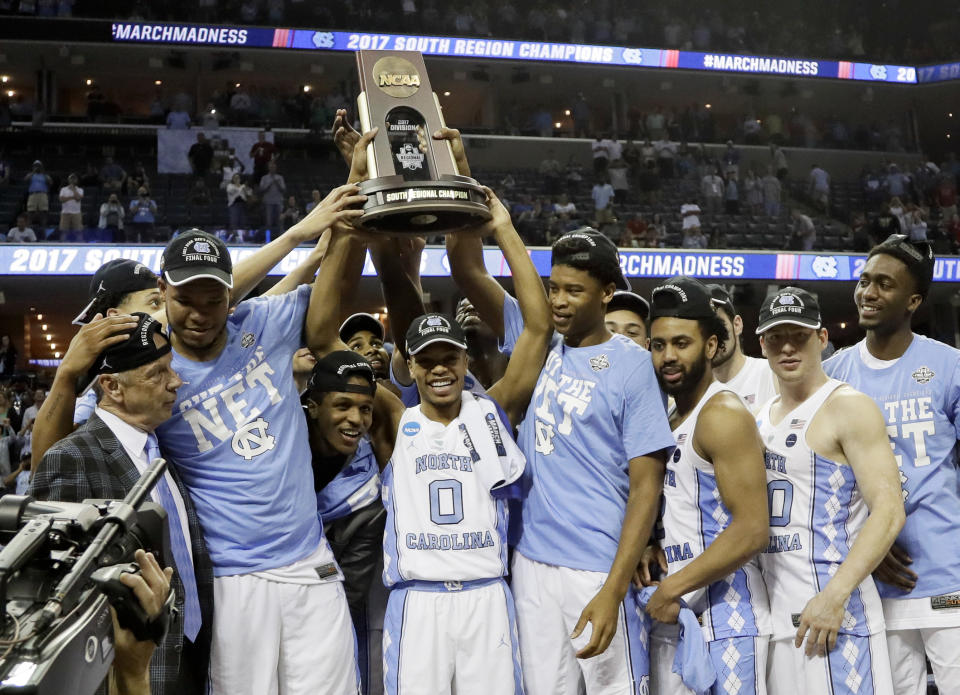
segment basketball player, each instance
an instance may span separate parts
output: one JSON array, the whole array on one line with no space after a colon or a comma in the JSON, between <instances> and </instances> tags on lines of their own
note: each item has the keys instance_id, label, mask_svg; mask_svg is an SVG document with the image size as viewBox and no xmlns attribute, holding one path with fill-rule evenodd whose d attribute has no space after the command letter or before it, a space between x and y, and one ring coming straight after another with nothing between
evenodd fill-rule
<instances>
[{"instance_id":1,"label":"basketball player","mask_svg":"<svg viewBox=\"0 0 960 695\"><path fill-rule=\"evenodd\" d=\"M713 372L716 379L725 384L742 398L752 411L776 395L774 375L766 359L749 357L743 353L742 344L743 320L736 310L729 293L719 284L709 284L713 306L725 324L731 337L722 348L718 350L713 362Z\"/></svg>"},{"instance_id":2,"label":"basketball player","mask_svg":"<svg viewBox=\"0 0 960 695\"><path fill-rule=\"evenodd\" d=\"M605 321L606 328L612 333L618 333L626 336L642 347L647 348L649 344L648 334L646 322L650 313L650 306L646 299L630 291L619 290L614 293L613 297L607 306Z\"/></svg>"},{"instance_id":3,"label":"basketball player","mask_svg":"<svg viewBox=\"0 0 960 695\"><path fill-rule=\"evenodd\" d=\"M347 318L340 326L339 334L341 341L347 345L349 349L362 355L367 359L377 379L389 381L389 356L384 346L385 333L383 324L374 316L368 313L355 313Z\"/></svg>"},{"instance_id":4,"label":"basketball player","mask_svg":"<svg viewBox=\"0 0 960 695\"><path fill-rule=\"evenodd\" d=\"M657 556L665 575L647 605L647 612L656 620L651 637L651 692L667 694L690 692L672 670L677 648L678 632L676 624L681 597L699 617L717 676L711 694L727 695L733 682L741 694L765 694L766 656L771 624L766 591L755 556L767 547L768 514L763 447L752 416L736 393L713 377L711 363L725 341L733 339L712 306L710 290L696 279L675 276L653 290L651 301L651 355L660 386L675 399L676 406L669 419L677 445L667 466L663 490L662 522L664 534ZM646 565L641 566L646 584L653 583Z\"/></svg>"},{"instance_id":5,"label":"basketball player","mask_svg":"<svg viewBox=\"0 0 960 695\"><path fill-rule=\"evenodd\" d=\"M408 367L420 393L421 405L407 408L383 388L377 388L371 433L372 448L383 471L383 498L388 514L384 551L384 580L391 588L384 628L384 685L386 693L522 693L512 597L502 577L507 573L507 511L504 496L511 493L524 468L524 458L511 436L513 426L523 415L536 381L550 335L549 315L540 280L503 206L491 195L492 221L479 230L496 238L512 268L528 327L503 379L492 386L488 398L465 391L466 343L458 323L438 313L415 317L397 349L409 353ZM328 341L321 351L343 349L334 327L340 304L339 281L322 273L317 283L324 300ZM351 238L335 234L327 261L334 268L358 272L362 251ZM345 446L353 443L363 431L359 418L338 433Z\"/></svg>"},{"instance_id":6,"label":"basketball player","mask_svg":"<svg viewBox=\"0 0 960 695\"><path fill-rule=\"evenodd\" d=\"M177 235L163 252L161 284L173 349L173 367L184 381L171 419L158 428L161 450L177 467L194 500L214 566L215 610L210 674L213 693L274 693L357 692L354 636L339 571L320 524L314 492L306 427L293 379L292 358L304 339L308 348L317 348L317 292L304 285L289 293L248 300L229 313L229 292L232 281L230 255L220 240L200 232ZM306 226L316 225L314 239L329 225L360 215L349 207L364 200L351 185L335 189L333 207L320 206L306 218Z\"/></svg>"},{"instance_id":7,"label":"basketball player","mask_svg":"<svg viewBox=\"0 0 960 695\"><path fill-rule=\"evenodd\" d=\"M762 349L777 378L779 394L761 407L756 420L765 446L770 514L770 544L760 559L770 601L773 631L768 660L768 691L773 695L863 693L885 695L893 693L880 598L870 575L885 555L905 522L895 462L887 440L882 416L871 398L824 374L819 356L829 337L822 326L816 297L801 289L790 286L765 299L760 311L758 330Z\"/></svg>"},{"instance_id":8,"label":"basketball player","mask_svg":"<svg viewBox=\"0 0 960 695\"><path fill-rule=\"evenodd\" d=\"M605 326L606 309L617 288L628 289L613 242L593 229L585 228L562 235L553 246L549 295L556 334L518 437L530 468L531 487L522 503L522 517L512 566L526 693L575 694L582 676L588 695L630 693L643 686L633 660L640 648L636 614L623 601L656 517L666 456L675 444L666 417L664 397L656 381L649 353L625 336L612 334ZM516 329L524 324L511 310L513 301L484 270L481 257L471 251L467 240L447 238L452 273L483 318L496 330L505 332L504 349L513 352Z\"/></svg>"},{"instance_id":9,"label":"basketball player","mask_svg":"<svg viewBox=\"0 0 960 695\"><path fill-rule=\"evenodd\" d=\"M463 331L467 339L468 371L472 373L484 388L488 388L502 377L509 360L509 354L501 353L499 338L488 325L480 317L468 298L464 297L456 304L455 319Z\"/></svg>"},{"instance_id":10,"label":"basketball player","mask_svg":"<svg viewBox=\"0 0 960 695\"><path fill-rule=\"evenodd\" d=\"M904 235L893 235L871 251L854 294L860 325L867 332L864 340L828 360L823 367L829 375L845 381L873 398L886 418L887 431L899 466L907 521L894 546L874 573L882 601L896 694L919 695L927 691L925 655L930 662L940 694L960 693L960 553L955 546L960 535L960 473L957 466L957 444L960 422L960 351L911 331L911 319L927 295L933 276L934 258L930 244L910 242Z\"/></svg>"}]
</instances>

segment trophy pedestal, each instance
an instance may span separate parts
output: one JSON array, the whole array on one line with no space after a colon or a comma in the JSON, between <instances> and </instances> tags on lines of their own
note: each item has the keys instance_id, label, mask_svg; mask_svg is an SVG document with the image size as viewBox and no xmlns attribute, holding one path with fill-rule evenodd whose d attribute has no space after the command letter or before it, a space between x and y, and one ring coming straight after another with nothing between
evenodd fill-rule
<instances>
[{"instance_id":1,"label":"trophy pedestal","mask_svg":"<svg viewBox=\"0 0 960 695\"><path fill-rule=\"evenodd\" d=\"M427 181L407 181L399 175L381 177L361 182L360 193L369 196L359 223L366 229L395 234L429 234L455 230L464 226L480 224L490 219L491 214L485 202L486 197L480 185L473 178L452 174L441 174L438 179Z\"/></svg>"}]
</instances>

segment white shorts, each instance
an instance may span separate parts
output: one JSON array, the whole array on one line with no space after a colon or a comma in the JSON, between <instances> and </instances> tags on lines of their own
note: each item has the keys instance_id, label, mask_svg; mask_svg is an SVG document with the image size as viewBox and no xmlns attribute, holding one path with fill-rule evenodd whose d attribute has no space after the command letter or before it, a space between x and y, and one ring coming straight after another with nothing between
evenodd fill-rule
<instances>
[{"instance_id":1,"label":"white shorts","mask_svg":"<svg viewBox=\"0 0 960 695\"><path fill-rule=\"evenodd\" d=\"M719 639L708 643L708 648L717 676L714 686L710 690L711 695L766 695L766 668L769 637L742 637ZM694 692L684 685L680 676L672 671L676 650L676 640L655 632L651 635L650 652L650 692L659 695L686 695Z\"/></svg>"},{"instance_id":2,"label":"white shorts","mask_svg":"<svg viewBox=\"0 0 960 695\"><path fill-rule=\"evenodd\" d=\"M590 624L575 641L569 638L584 608L595 596L607 578L607 573L573 569L536 562L515 551L512 565L511 584L516 602L524 685L527 695L578 695L581 677L588 695L631 695L645 691L649 681L645 666L646 655L641 618L633 611L621 606L616 634L605 652L593 658L578 660L575 653L588 644L593 630Z\"/></svg>"},{"instance_id":3,"label":"white shorts","mask_svg":"<svg viewBox=\"0 0 960 695\"><path fill-rule=\"evenodd\" d=\"M520 656L513 601L510 590L502 578L472 582L408 582L391 588L384 621L383 640L384 692L390 695L523 695L520 671Z\"/></svg>"},{"instance_id":4,"label":"white shorts","mask_svg":"<svg viewBox=\"0 0 960 695\"><path fill-rule=\"evenodd\" d=\"M210 672L213 695L356 695L358 691L355 636L341 581L307 584L274 581L249 574L214 578L214 600L216 608L213 622Z\"/></svg>"},{"instance_id":5,"label":"white shorts","mask_svg":"<svg viewBox=\"0 0 960 695\"><path fill-rule=\"evenodd\" d=\"M927 695L927 676L926 659L929 659L940 695L960 695L960 627L929 628L887 631L887 640L896 695Z\"/></svg>"},{"instance_id":6,"label":"white shorts","mask_svg":"<svg viewBox=\"0 0 960 695\"><path fill-rule=\"evenodd\" d=\"M826 657L818 656L809 657L805 655L806 642L799 648L795 647L793 638L770 640L767 667L767 688L769 695L894 695L886 638L882 632L867 637L861 637L841 634L834 649Z\"/></svg>"}]
</instances>

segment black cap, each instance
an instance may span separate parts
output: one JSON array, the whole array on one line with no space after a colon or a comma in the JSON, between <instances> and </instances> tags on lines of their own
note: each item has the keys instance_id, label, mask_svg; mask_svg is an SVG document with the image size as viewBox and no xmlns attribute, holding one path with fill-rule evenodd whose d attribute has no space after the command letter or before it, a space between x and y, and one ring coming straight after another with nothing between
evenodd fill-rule
<instances>
[{"instance_id":1,"label":"black cap","mask_svg":"<svg viewBox=\"0 0 960 695\"><path fill-rule=\"evenodd\" d=\"M663 317L671 317L694 320L714 317L715 313L711 301L711 297L709 289L697 279L685 276L674 276L652 290L650 320Z\"/></svg>"},{"instance_id":2,"label":"black cap","mask_svg":"<svg viewBox=\"0 0 960 695\"><path fill-rule=\"evenodd\" d=\"M169 242L163 253L161 261L161 271L166 282L175 287L197 279L207 278L216 280L229 289L233 288L232 263L227 247L219 238L197 229L192 229L180 234Z\"/></svg>"},{"instance_id":3,"label":"black cap","mask_svg":"<svg viewBox=\"0 0 960 695\"><path fill-rule=\"evenodd\" d=\"M105 263L95 272L90 285L89 294L90 300L88 304L72 322L76 325L83 325L89 323L97 313L104 314L109 308L115 308L122 296L132 292L157 288L157 276L146 266L136 261L128 259L115 259Z\"/></svg>"},{"instance_id":4,"label":"black cap","mask_svg":"<svg viewBox=\"0 0 960 695\"><path fill-rule=\"evenodd\" d=\"M904 263L915 280L920 294L926 296L933 278L935 259L931 243L923 241L911 241L907 235L901 234L893 234L869 251L868 259L878 254L886 254L892 256Z\"/></svg>"},{"instance_id":5,"label":"black cap","mask_svg":"<svg viewBox=\"0 0 960 695\"><path fill-rule=\"evenodd\" d=\"M372 368L367 360L355 352L348 350L339 350L332 352L317 360L311 373L308 383L308 392L344 392L374 395L376 390L376 379ZM369 385L365 386L349 383L350 376L360 376L368 381Z\"/></svg>"},{"instance_id":6,"label":"black cap","mask_svg":"<svg viewBox=\"0 0 960 695\"><path fill-rule=\"evenodd\" d=\"M384 326L377 318L368 313L355 313L347 318L341 325L339 329L339 336L342 342L347 343L352 336L358 331L362 330L366 330L377 336L382 341L384 337Z\"/></svg>"},{"instance_id":7,"label":"black cap","mask_svg":"<svg viewBox=\"0 0 960 695\"><path fill-rule=\"evenodd\" d=\"M559 237L552 246L551 266L559 264L575 267L588 266L584 269L598 277L603 282L614 282L617 289L630 290L631 286L622 273L618 249L611 239L591 227L584 227L566 233Z\"/></svg>"},{"instance_id":8,"label":"black cap","mask_svg":"<svg viewBox=\"0 0 960 695\"><path fill-rule=\"evenodd\" d=\"M82 393L90 387L98 375L126 372L159 359L171 351L169 339L163 332L161 323L149 315L141 312L131 314L138 319L137 325L128 339L101 352L91 367L77 385L78 394ZM159 335L164 339L161 347L157 347L153 336Z\"/></svg>"},{"instance_id":9,"label":"black cap","mask_svg":"<svg viewBox=\"0 0 960 695\"><path fill-rule=\"evenodd\" d=\"M624 290L618 290L614 294L605 311L610 312L620 310L628 310L633 312L645 320L649 317L650 311L650 304L645 298L633 292Z\"/></svg>"},{"instance_id":10,"label":"black cap","mask_svg":"<svg viewBox=\"0 0 960 695\"><path fill-rule=\"evenodd\" d=\"M738 315L734 304L730 295L725 288L718 284L707 284L706 286L710 292L711 296L711 301L714 306L722 306L726 308L731 318Z\"/></svg>"},{"instance_id":11,"label":"black cap","mask_svg":"<svg viewBox=\"0 0 960 695\"><path fill-rule=\"evenodd\" d=\"M760 334L776 326L784 324L792 324L814 329L818 329L822 326L818 300L814 295L805 290L795 287L786 287L767 297L761 306L759 314L759 324L755 334Z\"/></svg>"},{"instance_id":12,"label":"black cap","mask_svg":"<svg viewBox=\"0 0 960 695\"><path fill-rule=\"evenodd\" d=\"M465 335L459 324L442 314L431 313L420 316L412 321L405 337L408 355L415 355L427 346L437 342L445 342L466 350L467 344Z\"/></svg>"}]
</instances>

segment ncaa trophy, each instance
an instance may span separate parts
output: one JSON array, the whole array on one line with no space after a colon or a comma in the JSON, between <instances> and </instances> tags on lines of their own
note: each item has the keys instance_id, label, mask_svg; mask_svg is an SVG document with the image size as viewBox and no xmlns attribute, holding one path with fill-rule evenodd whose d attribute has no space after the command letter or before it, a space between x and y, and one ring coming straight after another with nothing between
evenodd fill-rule
<instances>
[{"instance_id":1,"label":"ncaa trophy","mask_svg":"<svg viewBox=\"0 0 960 695\"><path fill-rule=\"evenodd\" d=\"M431 134L445 125L438 99L431 89L422 56L420 52L363 50L357 52L361 92L358 98L358 113L363 133L378 126L380 130L366 150L369 179L360 183L360 192L368 196L359 224L370 230L388 233L436 233L486 221L491 217L483 190L474 179L459 174L449 142L432 140Z\"/></svg>"}]
</instances>

